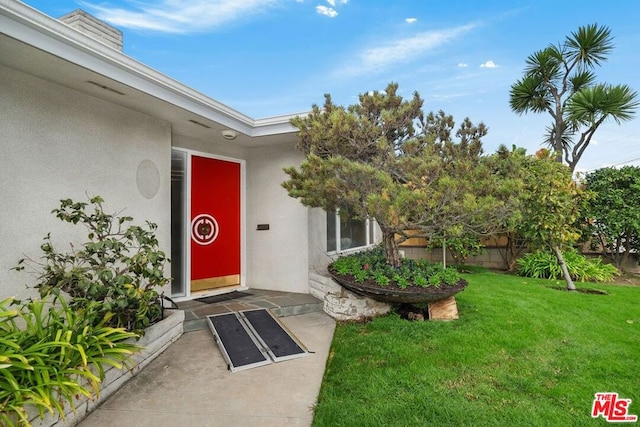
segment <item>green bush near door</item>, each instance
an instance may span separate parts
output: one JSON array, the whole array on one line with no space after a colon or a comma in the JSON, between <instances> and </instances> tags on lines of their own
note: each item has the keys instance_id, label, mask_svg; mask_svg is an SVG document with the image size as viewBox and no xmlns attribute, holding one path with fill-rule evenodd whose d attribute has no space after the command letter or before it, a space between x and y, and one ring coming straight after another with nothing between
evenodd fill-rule
<instances>
[{"instance_id":1,"label":"green bush near door","mask_svg":"<svg viewBox=\"0 0 640 427\"><path fill-rule=\"evenodd\" d=\"M131 217L105 213L102 197L94 196L87 203L64 199L52 212L63 222L82 225L87 231L87 241L80 245L71 244L68 252L60 251L55 247L49 233L41 246L42 254L41 260L22 259L15 269L19 271L29 267L36 277L35 286L42 299L22 302L9 299L0 302L0 426L28 426L30 415L26 408L33 407L42 418L47 413L58 414L64 418L66 404L75 410L74 403L83 396L90 399L98 395L105 373L105 365L122 369L133 354L141 350L134 342L148 326L162 319L162 302L158 290L169 281L164 275L164 266L168 260L159 247L155 233L157 226L149 221L143 226L133 225Z\"/></svg>"},{"instance_id":2,"label":"green bush near door","mask_svg":"<svg viewBox=\"0 0 640 427\"><path fill-rule=\"evenodd\" d=\"M164 275L164 268L168 260L164 252L160 250L155 233L157 225L147 221L144 226L134 225L132 217L106 213L103 206L104 200L99 196L93 196L88 202L76 202L70 199L61 200L60 207L52 211L61 221L82 226L87 230L87 241L78 247L70 243L70 251L64 252L55 247L49 234L42 245L42 261L23 259L19 261L17 270L24 270L26 265L32 267L37 277L35 286L42 297L62 291L70 295L69 305L81 309L93 304L97 321L109 315L108 325L143 334L145 328L162 319L162 307L159 289L170 281Z\"/></svg>"}]
</instances>

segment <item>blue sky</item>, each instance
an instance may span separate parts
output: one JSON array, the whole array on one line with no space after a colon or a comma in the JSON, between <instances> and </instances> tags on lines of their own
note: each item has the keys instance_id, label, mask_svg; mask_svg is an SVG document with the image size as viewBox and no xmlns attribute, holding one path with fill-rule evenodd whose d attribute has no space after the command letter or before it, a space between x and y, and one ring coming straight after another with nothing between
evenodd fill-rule
<instances>
[{"instance_id":1,"label":"blue sky","mask_svg":"<svg viewBox=\"0 0 640 427\"><path fill-rule=\"evenodd\" d=\"M425 100L424 111L444 110L460 123L464 117L487 124L490 133L484 138L485 152L492 152L501 144L523 146L531 152L540 149L545 127L551 121L547 115L518 116L510 111L508 102L509 88L522 74L527 56L537 50L561 41L579 26L596 23L608 26L613 32L615 48L607 61L597 70L598 80L616 84L625 83L640 92L639 18L640 4L637 0L595 1L562 1L511 0L507 1L347 0L26 0L27 4L55 18L80 8L112 24L124 33L124 53L161 72L245 114L257 118L308 111L313 103L322 104L324 93L330 93L336 103L347 105L356 102L358 93L383 89L391 80L400 84L400 94L408 98L416 89ZM618 125L612 122L601 127L577 168L588 170L616 164L640 164L640 118Z\"/></svg>"}]
</instances>

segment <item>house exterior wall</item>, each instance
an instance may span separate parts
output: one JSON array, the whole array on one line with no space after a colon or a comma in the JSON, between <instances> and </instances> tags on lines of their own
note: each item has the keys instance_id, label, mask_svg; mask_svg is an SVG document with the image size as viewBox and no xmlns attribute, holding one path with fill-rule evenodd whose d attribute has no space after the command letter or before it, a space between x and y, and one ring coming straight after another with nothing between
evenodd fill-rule
<instances>
[{"instance_id":1,"label":"house exterior wall","mask_svg":"<svg viewBox=\"0 0 640 427\"><path fill-rule=\"evenodd\" d=\"M143 224L146 219L159 225L157 234L162 250L170 254L170 170L171 130L168 123L25 74L0 65L0 121L2 152L0 159L0 185L2 198L0 204L0 297L13 296L23 297L34 293L25 289L25 284L33 281L33 276L9 270L25 255L37 259L41 253L39 248L45 235L50 232L59 250L66 250L70 242L80 243L87 238L81 227L63 223L49 212L59 205L59 199L71 198L77 201L87 200L87 196L99 195L104 198L106 211L133 216L135 224Z\"/></svg>"},{"instance_id":2,"label":"house exterior wall","mask_svg":"<svg viewBox=\"0 0 640 427\"><path fill-rule=\"evenodd\" d=\"M327 253L327 213L322 209L318 208L314 208L309 210L309 221L308 228L309 238L310 258L309 267L312 272L322 275L327 275L327 264L331 263L336 256L332 256Z\"/></svg>"},{"instance_id":3,"label":"house exterior wall","mask_svg":"<svg viewBox=\"0 0 640 427\"><path fill-rule=\"evenodd\" d=\"M220 135L220 141L212 141L196 139L188 137L182 135L174 134L172 144L174 148L184 149L206 154L217 156L227 157L239 160L247 160L248 153L248 149L233 144L233 141L227 141Z\"/></svg>"},{"instance_id":4,"label":"house exterior wall","mask_svg":"<svg viewBox=\"0 0 640 427\"><path fill-rule=\"evenodd\" d=\"M245 285L251 288L303 293L309 293L308 271L307 209L296 200L289 197L281 184L287 177L283 170L285 166L299 165L303 156L290 144L272 145L250 149L241 147L220 137L220 141L202 141L174 134L174 147L214 156L219 156L246 161L246 167L246 281ZM257 224L269 224L269 230L257 230Z\"/></svg>"},{"instance_id":5,"label":"house exterior wall","mask_svg":"<svg viewBox=\"0 0 640 427\"><path fill-rule=\"evenodd\" d=\"M299 201L290 197L281 185L287 178L282 168L289 166L299 165L304 157L289 144L255 148L250 150L247 165L247 266L248 283L250 287L290 292L309 293L309 276L308 208L301 205ZM269 224L269 230L257 230L257 224Z\"/></svg>"}]
</instances>

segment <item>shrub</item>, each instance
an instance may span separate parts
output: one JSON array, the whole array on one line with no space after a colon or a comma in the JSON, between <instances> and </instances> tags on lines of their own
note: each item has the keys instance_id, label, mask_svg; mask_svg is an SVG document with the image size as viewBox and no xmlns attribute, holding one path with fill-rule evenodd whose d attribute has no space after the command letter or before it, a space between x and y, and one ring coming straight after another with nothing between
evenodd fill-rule
<instances>
[{"instance_id":1,"label":"shrub","mask_svg":"<svg viewBox=\"0 0 640 427\"><path fill-rule=\"evenodd\" d=\"M428 249L442 248L443 244L453 259L455 264L461 266L466 264L467 259L471 256L476 256L487 252L481 243L479 237L475 235L462 235L457 237L449 237L445 239L430 239L428 245Z\"/></svg>"},{"instance_id":2,"label":"shrub","mask_svg":"<svg viewBox=\"0 0 640 427\"><path fill-rule=\"evenodd\" d=\"M154 233L157 225L147 221L145 226L130 225L133 218L104 213L102 197L96 196L90 199L91 209L88 203L74 201L70 199L61 200L60 207L51 211L62 221L74 224L82 224L87 230L87 242L77 249L71 244L70 253L59 252L53 245L50 234L44 237L42 262L31 261L37 273L36 287L42 297L64 291L71 296L70 305L75 308L85 308L97 301L96 321L108 317L108 326L119 327L141 334L146 327L162 318L162 309L160 297L156 289L169 282L164 276L165 253L158 248L158 241ZM23 270L25 259L18 262L17 270Z\"/></svg>"},{"instance_id":3,"label":"shrub","mask_svg":"<svg viewBox=\"0 0 640 427\"><path fill-rule=\"evenodd\" d=\"M23 303L8 299L0 302L0 426L30 425L25 406L32 405L42 418L46 412L57 413L64 419L64 401L75 411L75 399L81 396L92 398L99 393L99 384L105 377L104 364L121 369L131 355L141 349L127 340L138 336L123 329L106 326L109 316L94 324L96 304L90 304L80 311L70 308L62 298L58 298L54 306L45 300L30 300Z\"/></svg>"},{"instance_id":4,"label":"shrub","mask_svg":"<svg viewBox=\"0 0 640 427\"><path fill-rule=\"evenodd\" d=\"M387 286L392 283L401 288L405 288L412 285L423 287L433 286L438 287L442 285L452 285L458 283L460 276L455 268L445 268L437 264L432 264L425 260L417 260L403 259L399 267L392 266L387 263L384 249L379 246L374 249L339 257L328 267L337 274L353 276L357 282L364 282L369 279L376 282L378 286Z\"/></svg>"},{"instance_id":5,"label":"shrub","mask_svg":"<svg viewBox=\"0 0 640 427\"><path fill-rule=\"evenodd\" d=\"M589 259L582 255L573 248L563 253L565 262L568 270L573 280L580 281L611 282L618 273L616 267L610 264L603 264L600 258ZM535 251L537 252L527 253L518 260L518 274L525 277L559 279L564 278L556 257L552 253L543 251Z\"/></svg>"}]
</instances>

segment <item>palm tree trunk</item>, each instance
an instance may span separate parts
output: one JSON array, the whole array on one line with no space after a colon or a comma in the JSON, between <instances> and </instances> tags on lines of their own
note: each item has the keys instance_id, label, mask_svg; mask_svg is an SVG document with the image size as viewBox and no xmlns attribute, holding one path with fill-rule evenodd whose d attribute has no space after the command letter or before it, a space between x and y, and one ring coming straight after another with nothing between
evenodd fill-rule
<instances>
[{"instance_id":1,"label":"palm tree trunk","mask_svg":"<svg viewBox=\"0 0 640 427\"><path fill-rule=\"evenodd\" d=\"M567 284L567 290L571 291L576 290L575 285L572 280L560 249L558 246L554 245L552 249L557 259L564 276L565 280Z\"/></svg>"}]
</instances>

